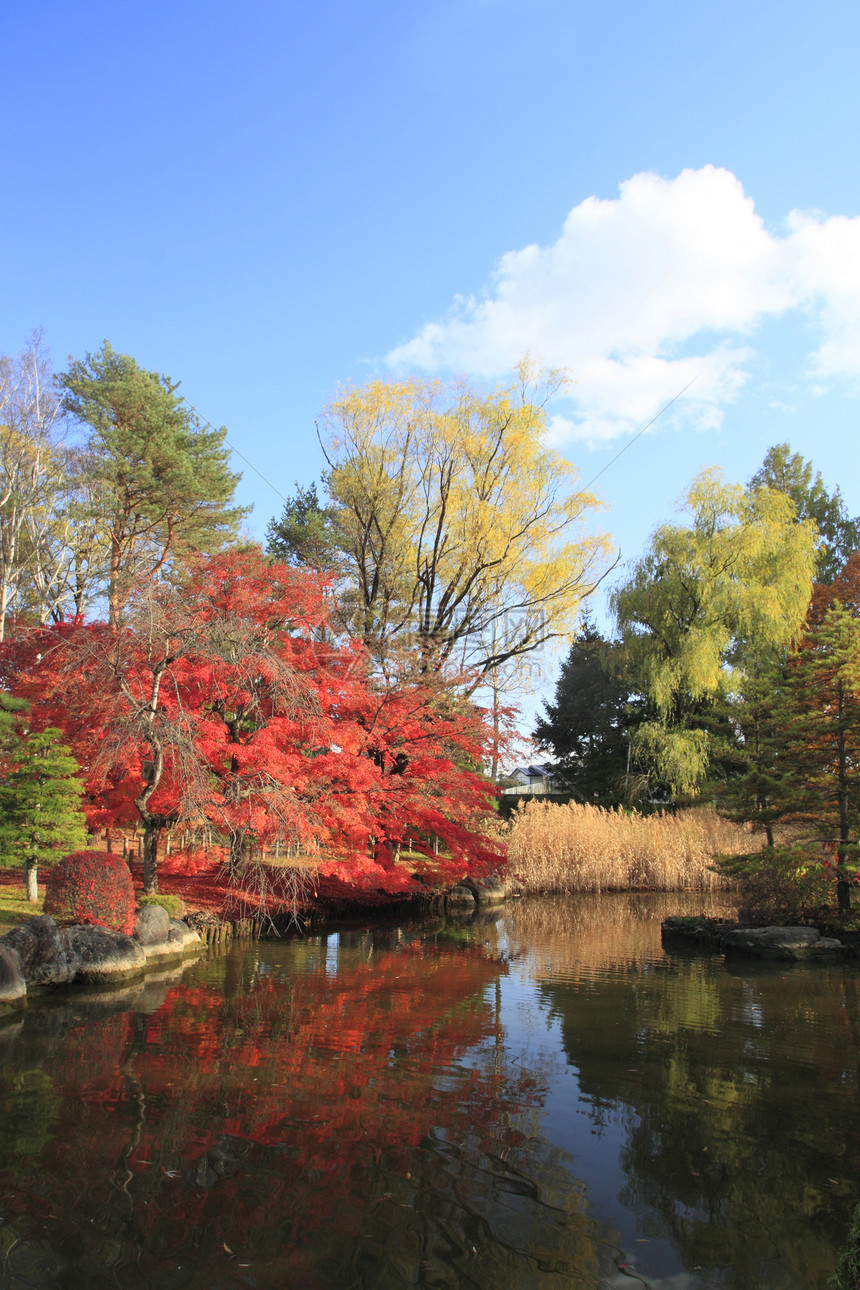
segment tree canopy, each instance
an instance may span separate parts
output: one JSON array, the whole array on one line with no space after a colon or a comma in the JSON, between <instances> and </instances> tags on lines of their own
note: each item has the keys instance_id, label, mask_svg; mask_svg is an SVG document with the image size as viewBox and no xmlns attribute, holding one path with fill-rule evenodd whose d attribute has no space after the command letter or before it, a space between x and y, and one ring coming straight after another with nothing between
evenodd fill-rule
<instances>
[{"instance_id":1,"label":"tree canopy","mask_svg":"<svg viewBox=\"0 0 860 1290\"><path fill-rule=\"evenodd\" d=\"M413 678L389 687L368 672L366 655L358 644L322 641L316 628L325 615L321 587L309 572L267 562L259 551L225 552L199 562L180 589L152 580L130 596L123 624L65 624L28 633L6 651L6 674L43 723L60 726L85 770L88 818L95 824L142 822L144 829L145 888L157 890L157 842L161 829L207 820L216 836L228 840L235 864L272 843L295 847L350 877L370 873L375 885L397 890L413 881L394 861L402 846L432 856L435 870L450 870L455 880L471 869L478 874L499 861L500 851L483 833L494 791L476 770L491 737L479 711L435 688L432 678ZM434 838L444 841L446 856L434 855Z\"/></svg>"},{"instance_id":2,"label":"tree canopy","mask_svg":"<svg viewBox=\"0 0 860 1290\"><path fill-rule=\"evenodd\" d=\"M300 493L270 530L271 549L315 564L325 558L339 581L343 628L361 639L380 662L408 653L424 674L454 667L479 677L573 629L578 606L605 573L605 539L585 533L582 520L597 503L591 494L577 490L574 467L546 446L546 399L558 386L557 376L542 377L523 364L516 384L481 392L464 383L374 381L346 391L325 410L319 429L330 467L324 479L330 505L318 508L315 497Z\"/></svg>"},{"instance_id":3,"label":"tree canopy","mask_svg":"<svg viewBox=\"0 0 860 1290\"><path fill-rule=\"evenodd\" d=\"M79 479L77 506L81 519L94 518L103 549L110 620L117 623L134 583L198 553L216 550L235 535L243 510L231 503L239 476L229 471L229 450L223 445L227 430L206 428L178 394L178 383L142 368L131 356L116 353L106 340L100 351L73 362L61 379L65 410L87 429L86 441L71 463Z\"/></svg>"},{"instance_id":4,"label":"tree canopy","mask_svg":"<svg viewBox=\"0 0 860 1290\"><path fill-rule=\"evenodd\" d=\"M716 698L733 690L756 651L788 643L799 633L811 592L817 530L809 519L797 523L793 504L781 493L764 487L747 493L739 486L725 484L719 471L703 471L682 501L692 520L688 525L664 525L654 533L647 554L634 564L629 578L613 593L612 604L634 676L655 705L657 717L641 725L637 738L640 755L649 758L657 773L680 793L695 793L706 775L713 747L703 717Z\"/></svg>"},{"instance_id":5,"label":"tree canopy","mask_svg":"<svg viewBox=\"0 0 860 1290\"><path fill-rule=\"evenodd\" d=\"M553 702L544 703L544 714L535 725L534 736L542 749L550 749L556 761L556 775L577 800L603 806L614 806L629 799L631 787L631 742L633 729L644 719L646 704L642 696L633 693L622 665L620 644L606 640L591 620L587 617L580 632L572 641L567 657L562 664Z\"/></svg>"},{"instance_id":6,"label":"tree canopy","mask_svg":"<svg viewBox=\"0 0 860 1290\"><path fill-rule=\"evenodd\" d=\"M850 517L838 487L828 493L818 471L798 453L792 453L788 443L783 442L769 449L760 468L750 480L749 487L751 493L765 487L783 493L794 503L798 522L810 520L816 525L819 541L816 572L816 581L831 584L853 551L860 547L860 517Z\"/></svg>"}]
</instances>

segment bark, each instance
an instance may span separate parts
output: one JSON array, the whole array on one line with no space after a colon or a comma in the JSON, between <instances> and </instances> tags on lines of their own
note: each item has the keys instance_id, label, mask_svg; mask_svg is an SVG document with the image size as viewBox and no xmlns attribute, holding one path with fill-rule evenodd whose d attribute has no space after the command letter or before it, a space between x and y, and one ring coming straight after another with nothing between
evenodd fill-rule
<instances>
[{"instance_id":1,"label":"bark","mask_svg":"<svg viewBox=\"0 0 860 1290\"><path fill-rule=\"evenodd\" d=\"M229 876L231 880L235 879L245 873L249 869L253 859L254 840L251 835L242 831L236 831L231 834L228 866Z\"/></svg>"},{"instance_id":2,"label":"bark","mask_svg":"<svg viewBox=\"0 0 860 1290\"><path fill-rule=\"evenodd\" d=\"M844 723L845 704L843 687L840 681L838 688L838 712L840 723L838 734L838 804L840 837L837 858L837 901L840 912L847 912L851 907L851 896L846 865L847 857L847 849L850 839L848 759Z\"/></svg>"},{"instance_id":3,"label":"bark","mask_svg":"<svg viewBox=\"0 0 860 1290\"><path fill-rule=\"evenodd\" d=\"M150 823L145 824L143 844L143 891L146 895L158 893L158 888L157 854L158 842L162 826L160 823Z\"/></svg>"}]
</instances>

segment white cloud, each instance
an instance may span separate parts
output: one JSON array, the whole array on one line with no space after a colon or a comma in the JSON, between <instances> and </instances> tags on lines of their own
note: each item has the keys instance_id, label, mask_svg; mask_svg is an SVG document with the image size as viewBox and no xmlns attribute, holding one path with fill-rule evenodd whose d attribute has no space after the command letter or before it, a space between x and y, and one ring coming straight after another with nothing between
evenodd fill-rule
<instances>
[{"instance_id":1,"label":"white cloud","mask_svg":"<svg viewBox=\"0 0 860 1290\"><path fill-rule=\"evenodd\" d=\"M391 351L386 359L396 368L466 371L489 379L510 370L528 349L551 366L567 366L577 382L570 394L571 415L556 415L551 433L558 444L572 437L604 440L644 424L695 375L697 380L684 399L684 417L703 429L715 426L748 377L752 341L762 321L799 308L817 327L818 347L809 357L810 372L819 378L860 377L860 220L794 212L787 218L784 236L769 233L737 178L727 170L708 166L668 180L643 172L622 184L618 200L585 199L568 214L560 237L551 247L530 246L503 255L482 298L457 297L444 321L429 323L415 338Z\"/></svg>"}]
</instances>

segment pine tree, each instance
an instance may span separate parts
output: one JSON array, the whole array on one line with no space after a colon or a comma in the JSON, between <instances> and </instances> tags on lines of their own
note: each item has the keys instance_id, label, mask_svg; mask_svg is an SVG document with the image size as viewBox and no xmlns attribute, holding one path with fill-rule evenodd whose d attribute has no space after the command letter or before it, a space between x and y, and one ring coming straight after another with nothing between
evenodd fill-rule
<instances>
[{"instance_id":1,"label":"pine tree","mask_svg":"<svg viewBox=\"0 0 860 1290\"><path fill-rule=\"evenodd\" d=\"M774 826L797 811L796 772L788 755L789 729L796 717L794 692L789 674L789 650L770 648L747 658L745 668L738 671L737 688L714 708L719 732L715 741L715 763L723 773L713 777L709 787L720 813L739 822L748 822L764 831L769 849L775 846Z\"/></svg>"},{"instance_id":2,"label":"pine tree","mask_svg":"<svg viewBox=\"0 0 860 1290\"><path fill-rule=\"evenodd\" d=\"M769 488L785 494L795 504L797 521L811 520L815 524L818 537L816 582L830 585L838 576L845 562L860 545L860 517L850 517L838 487L828 493L818 471L813 472L813 465L798 453L792 454L788 443L783 442L770 448L761 467L751 479L747 489L750 495L763 488Z\"/></svg>"},{"instance_id":3,"label":"pine tree","mask_svg":"<svg viewBox=\"0 0 860 1290\"><path fill-rule=\"evenodd\" d=\"M4 857L24 865L27 900L34 903L38 898L38 867L56 862L67 852L86 848L86 821L80 805L84 788L78 776L79 768L68 747L61 742L61 732L53 727L41 732L3 731L6 757L13 767L6 773L0 786L0 849Z\"/></svg>"},{"instance_id":4,"label":"pine tree","mask_svg":"<svg viewBox=\"0 0 860 1290\"><path fill-rule=\"evenodd\" d=\"M792 724L790 749L797 804L809 820L818 823L823 844L835 853L838 903L841 911L850 909L850 883L856 868L860 819L860 698L857 693L860 670L860 618L836 598L818 617L814 601L809 629L793 661L796 717Z\"/></svg>"},{"instance_id":5,"label":"pine tree","mask_svg":"<svg viewBox=\"0 0 860 1290\"><path fill-rule=\"evenodd\" d=\"M74 362L59 381L65 392L63 406L87 431L86 443L76 459L82 497L81 518L96 522L103 539L107 597L112 628L117 626L132 590L146 577L183 565L199 553L217 550L236 536L238 525L246 510L232 503L239 476L230 471L226 431L205 426L178 392L178 383L140 367L132 357L116 353L107 341L100 352Z\"/></svg>"},{"instance_id":6,"label":"pine tree","mask_svg":"<svg viewBox=\"0 0 860 1290\"><path fill-rule=\"evenodd\" d=\"M568 656L562 664L553 702L544 703L545 713L538 721L533 734L541 749L551 749L557 763L556 772L563 785L579 800L603 806L615 806L629 798L631 761L630 742L632 730L646 718L647 700L632 691L629 679L619 666L620 646L605 639L592 621L586 616L581 632L572 642Z\"/></svg>"}]
</instances>

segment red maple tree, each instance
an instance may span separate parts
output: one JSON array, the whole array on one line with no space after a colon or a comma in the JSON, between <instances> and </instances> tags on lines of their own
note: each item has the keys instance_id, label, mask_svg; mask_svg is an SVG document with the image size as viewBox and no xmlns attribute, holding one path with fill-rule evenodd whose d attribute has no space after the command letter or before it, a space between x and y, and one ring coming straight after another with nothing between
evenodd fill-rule
<instances>
[{"instance_id":1,"label":"red maple tree","mask_svg":"<svg viewBox=\"0 0 860 1290\"><path fill-rule=\"evenodd\" d=\"M478 770L491 733L481 712L432 679L387 679L374 675L365 652L354 642L333 642L327 630L323 582L307 572L267 562L255 549L221 554L200 563L180 589L153 581L138 591L121 625L73 623L23 632L4 652L5 684L33 704L34 719L59 726L86 774L88 819L94 827L140 820L144 829L144 890L157 890L157 851L160 832L177 824L206 822L228 845L233 874L253 863L262 847L276 845L309 855L327 871L391 890L408 889L414 879L395 862L404 845L425 858L436 875L448 881L499 866L503 853L482 834L494 793Z\"/></svg>"}]
</instances>

